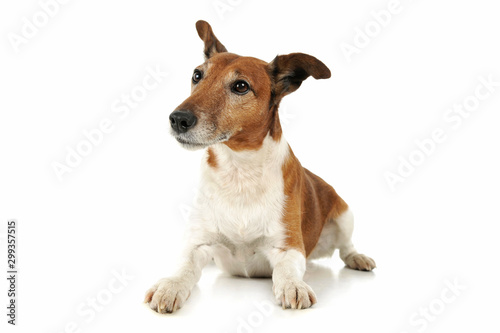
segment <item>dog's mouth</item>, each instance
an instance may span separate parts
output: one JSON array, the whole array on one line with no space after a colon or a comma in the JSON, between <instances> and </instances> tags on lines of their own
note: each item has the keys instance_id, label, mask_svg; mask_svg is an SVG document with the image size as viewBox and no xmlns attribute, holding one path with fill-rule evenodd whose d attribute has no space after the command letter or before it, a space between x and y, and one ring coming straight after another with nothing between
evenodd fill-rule
<instances>
[{"instance_id":1,"label":"dog's mouth","mask_svg":"<svg viewBox=\"0 0 500 333\"><path fill-rule=\"evenodd\" d=\"M191 140L184 138L180 136L176 136L175 139L185 148L191 150L196 150L205 148L215 144L223 142L228 140L229 136L230 135L224 134L213 140L206 142L200 142L196 140Z\"/></svg>"}]
</instances>

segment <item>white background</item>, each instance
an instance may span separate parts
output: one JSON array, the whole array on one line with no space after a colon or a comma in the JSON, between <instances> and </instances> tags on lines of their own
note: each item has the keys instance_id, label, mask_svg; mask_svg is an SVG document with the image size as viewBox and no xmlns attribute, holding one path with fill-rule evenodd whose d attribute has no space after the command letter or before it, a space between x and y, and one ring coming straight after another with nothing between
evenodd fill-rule
<instances>
[{"instance_id":1,"label":"white background","mask_svg":"<svg viewBox=\"0 0 500 333\"><path fill-rule=\"evenodd\" d=\"M7 219L18 219L19 231L18 327L6 325L7 281L1 280L2 328L14 332L71 332L74 324L80 332L232 332L323 331L346 332L461 332L498 330L498 271L499 132L500 86L458 125L443 118L449 108L473 97L481 75L500 82L499 9L492 0L460 1L401 0L399 13L348 61L341 50L342 43L353 44L357 29L363 29L375 20L370 12L387 8L389 1L230 1L231 10L218 14L212 1L69 1L15 53L8 34L21 34L25 16L29 21L42 9L36 0L4 1L0 6L0 172L1 267L6 267L5 236ZM299 90L282 101L284 134L302 164L331 183L356 212L355 246L376 260L378 267L372 274L345 269L337 255L310 266L305 278L316 292L319 301L311 310L283 311L277 306L263 313L256 304L272 302L271 281L232 278L209 266L185 307L173 315L157 315L141 302L145 292L155 281L171 272L181 249L187 214L195 193L201 152L184 151L168 133L168 114L189 95L191 71L203 61L202 46L193 24L200 18L209 21L220 40L230 51L271 61L277 53L302 52L312 54L326 63L332 71L332 79L319 81L308 79ZM65 161L68 146L73 149L85 139L82 131L94 129L107 117L114 127L82 162L59 180L51 164ZM447 137L392 191L384 176L387 172L397 172L400 157L407 159L419 149L414 141L427 139L440 127ZM126 118L114 113L112 104L141 84L147 69L158 67L169 74ZM108 283L114 283L113 272L124 272L133 278L109 300ZM80 315L76 309L91 309L86 303L97 296L108 302L92 315ZM458 283L466 289L451 293L448 283ZM417 313L428 307L433 319L424 319Z\"/></svg>"}]
</instances>

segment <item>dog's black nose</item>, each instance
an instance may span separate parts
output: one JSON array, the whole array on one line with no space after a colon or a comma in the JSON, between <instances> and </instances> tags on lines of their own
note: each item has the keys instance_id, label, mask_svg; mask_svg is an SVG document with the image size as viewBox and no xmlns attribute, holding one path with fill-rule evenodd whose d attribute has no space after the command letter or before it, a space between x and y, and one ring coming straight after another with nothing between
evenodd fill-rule
<instances>
[{"instance_id":1,"label":"dog's black nose","mask_svg":"<svg viewBox=\"0 0 500 333\"><path fill-rule=\"evenodd\" d=\"M196 124L197 120L194 114L189 111L185 111L179 110L181 111L176 111L172 112L169 118L170 120L171 126L175 132L180 133L185 133Z\"/></svg>"}]
</instances>

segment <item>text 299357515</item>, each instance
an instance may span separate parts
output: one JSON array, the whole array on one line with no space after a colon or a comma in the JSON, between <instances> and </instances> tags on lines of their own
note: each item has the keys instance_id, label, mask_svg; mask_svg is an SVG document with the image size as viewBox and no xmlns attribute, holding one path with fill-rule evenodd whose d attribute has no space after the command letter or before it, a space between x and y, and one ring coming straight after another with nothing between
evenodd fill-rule
<instances>
[{"instance_id":1,"label":"text 299357515","mask_svg":"<svg viewBox=\"0 0 500 333\"><path fill-rule=\"evenodd\" d=\"M17 297L16 299L17 287L17 276L18 274L16 260L17 238L17 220L9 220L7 224L7 271L8 289L7 294L8 298L7 311L8 324L16 325L16 305Z\"/></svg>"}]
</instances>

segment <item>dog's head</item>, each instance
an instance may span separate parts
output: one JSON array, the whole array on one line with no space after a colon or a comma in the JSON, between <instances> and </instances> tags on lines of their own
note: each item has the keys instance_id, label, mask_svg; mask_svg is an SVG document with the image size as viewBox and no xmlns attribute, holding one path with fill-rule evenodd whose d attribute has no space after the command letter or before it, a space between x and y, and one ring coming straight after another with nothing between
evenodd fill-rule
<instances>
[{"instance_id":1,"label":"dog's head","mask_svg":"<svg viewBox=\"0 0 500 333\"><path fill-rule=\"evenodd\" d=\"M282 135L278 115L278 107L282 97L298 89L303 81L312 75L316 80L330 78L330 71L321 61L310 55L299 53L278 56L270 63L251 57L245 57L230 53L214 34L210 25L204 21L197 21L196 26L199 36L204 42L205 63L195 68L191 80L191 94L170 116L172 134L185 148L192 149L204 148L223 141L232 150L258 149L268 133L276 139Z\"/></svg>"}]
</instances>

